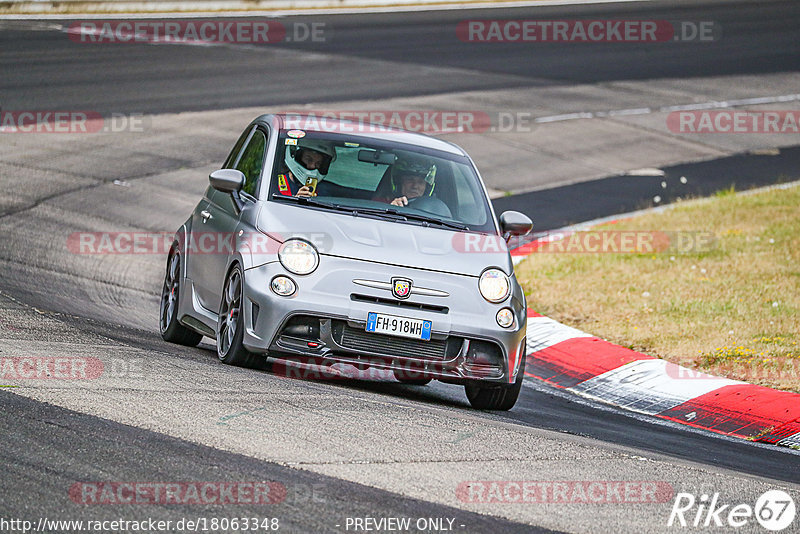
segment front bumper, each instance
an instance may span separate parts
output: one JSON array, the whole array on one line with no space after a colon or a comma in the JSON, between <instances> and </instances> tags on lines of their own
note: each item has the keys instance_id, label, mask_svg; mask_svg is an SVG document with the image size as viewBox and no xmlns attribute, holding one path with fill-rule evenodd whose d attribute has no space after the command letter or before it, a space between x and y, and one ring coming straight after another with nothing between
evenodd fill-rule
<instances>
[{"instance_id":1,"label":"front bumper","mask_svg":"<svg viewBox=\"0 0 800 534\"><path fill-rule=\"evenodd\" d=\"M502 304L490 304L480 296L477 277L384 265L348 259L322 256L320 267L314 273L304 276L291 275L279 263L274 262L247 270L244 277L245 295L245 347L250 351L317 363L348 363L361 368L370 367L400 371L455 382L478 380L507 384L515 381L520 359L524 357L526 313L523 293L512 276L512 295ZM366 319L369 311L432 321L431 340L425 341L365 332ZM354 279L390 282L391 277L404 277L413 280L413 287L434 289L448 296L413 295L405 300L394 299L390 291L355 284ZM290 276L297 285L297 291L290 297L280 297L269 289L271 280L278 275ZM511 308L516 318L511 328L502 328L496 323L495 314L503 307Z\"/></svg>"}]
</instances>

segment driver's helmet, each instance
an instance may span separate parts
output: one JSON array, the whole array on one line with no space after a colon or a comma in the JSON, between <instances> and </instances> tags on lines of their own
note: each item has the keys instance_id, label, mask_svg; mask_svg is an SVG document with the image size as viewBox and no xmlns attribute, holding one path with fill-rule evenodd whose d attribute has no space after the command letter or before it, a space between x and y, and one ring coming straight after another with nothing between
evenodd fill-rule
<instances>
[{"instance_id":1,"label":"driver's helmet","mask_svg":"<svg viewBox=\"0 0 800 534\"><path fill-rule=\"evenodd\" d=\"M391 168L391 183L393 192L397 192L400 188L401 184L400 180L404 176L410 175L424 179L426 183L426 190L425 195L430 196L433 192L435 186L436 166L431 160L423 157L399 156Z\"/></svg>"},{"instance_id":2,"label":"driver's helmet","mask_svg":"<svg viewBox=\"0 0 800 534\"><path fill-rule=\"evenodd\" d=\"M314 178L318 179L328 174L329 166L336 158L336 152L332 143L323 140L309 139L301 139L296 146L290 145L286 145L285 163L288 168L299 181L305 183L308 178ZM302 156L305 151L313 151L323 155L323 161L319 168L311 170L306 168L302 161Z\"/></svg>"}]
</instances>

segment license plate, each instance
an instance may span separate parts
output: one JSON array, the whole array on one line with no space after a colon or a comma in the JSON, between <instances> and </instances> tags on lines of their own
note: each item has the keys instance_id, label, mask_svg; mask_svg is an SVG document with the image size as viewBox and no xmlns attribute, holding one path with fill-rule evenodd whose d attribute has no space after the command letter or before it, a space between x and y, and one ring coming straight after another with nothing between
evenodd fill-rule
<instances>
[{"instance_id":1,"label":"license plate","mask_svg":"<svg viewBox=\"0 0 800 534\"><path fill-rule=\"evenodd\" d=\"M369 312L367 317L366 332L372 332L424 340L426 341L430 340L432 322L429 320L422 320L391 315Z\"/></svg>"}]
</instances>

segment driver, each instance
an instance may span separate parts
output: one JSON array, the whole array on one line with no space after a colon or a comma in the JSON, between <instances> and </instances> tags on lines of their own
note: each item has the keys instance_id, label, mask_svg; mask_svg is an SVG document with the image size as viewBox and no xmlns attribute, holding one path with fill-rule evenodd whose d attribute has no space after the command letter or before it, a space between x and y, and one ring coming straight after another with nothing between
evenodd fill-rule
<instances>
[{"instance_id":1,"label":"driver","mask_svg":"<svg viewBox=\"0 0 800 534\"><path fill-rule=\"evenodd\" d=\"M426 159L413 159L401 157L393 164L391 171L391 191L392 197L381 200L396 206L405 206L413 199L425 196L431 196L435 187L436 165Z\"/></svg>"},{"instance_id":2,"label":"driver","mask_svg":"<svg viewBox=\"0 0 800 534\"><path fill-rule=\"evenodd\" d=\"M336 153L332 144L324 141L312 139L304 139L299 141L296 146L287 145L281 174L278 175L278 187L279 193L285 196L311 197L316 195L307 184L309 179L321 180L323 176L327 175L330 164L336 159Z\"/></svg>"}]
</instances>

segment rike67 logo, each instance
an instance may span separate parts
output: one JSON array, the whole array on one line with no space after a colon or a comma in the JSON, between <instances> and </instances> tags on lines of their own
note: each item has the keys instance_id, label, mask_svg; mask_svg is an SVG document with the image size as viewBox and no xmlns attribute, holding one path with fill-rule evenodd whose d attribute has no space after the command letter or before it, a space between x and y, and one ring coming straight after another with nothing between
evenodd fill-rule
<instances>
[{"instance_id":1,"label":"rike67 logo","mask_svg":"<svg viewBox=\"0 0 800 534\"><path fill-rule=\"evenodd\" d=\"M719 493L701 495L699 499L694 494L681 492L676 495L667 525L697 529L725 527L739 528L744 527L746 532L757 532L757 527L753 528L753 520L757 521L764 529L775 532L781 531L792 525L796 514L795 502L789 494L781 490L768 490L757 499L754 506L744 503L737 504L725 503L721 500Z\"/></svg>"}]
</instances>

